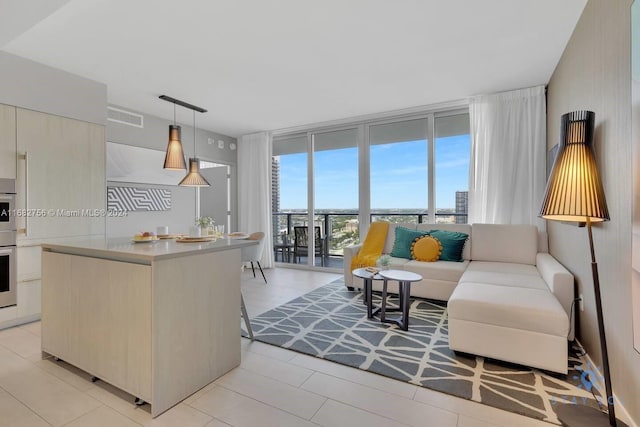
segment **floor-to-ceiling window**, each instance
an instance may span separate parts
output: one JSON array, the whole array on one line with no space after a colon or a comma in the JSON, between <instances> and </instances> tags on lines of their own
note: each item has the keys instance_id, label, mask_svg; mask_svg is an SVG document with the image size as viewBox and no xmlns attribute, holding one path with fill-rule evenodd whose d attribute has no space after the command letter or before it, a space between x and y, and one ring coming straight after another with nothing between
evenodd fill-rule
<instances>
[{"instance_id":1,"label":"floor-to-ceiling window","mask_svg":"<svg viewBox=\"0 0 640 427\"><path fill-rule=\"evenodd\" d=\"M435 191L435 206L436 222L443 223L467 223L470 149L469 118L467 113L437 117L434 122L435 132L434 163L435 179L434 183Z\"/></svg>"},{"instance_id":2,"label":"floor-to-ceiling window","mask_svg":"<svg viewBox=\"0 0 640 427\"><path fill-rule=\"evenodd\" d=\"M380 220L408 223L466 223L470 150L469 119L466 110L440 112L427 112L417 115L365 121L342 126L309 129L303 133L278 135L273 140L273 155L272 192L276 261L341 269L343 248L360 240L371 221ZM295 227L305 227L310 241L308 250L295 254Z\"/></svg>"},{"instance_id":3,"label":"floor-to-ceiling window","mask_svg":"<svg viewBox=\"0 0 640 427\"><path fill-rule=\"evenodd\" d=\"M429 156L428 133L429 121L425 118L407 120L371 125L368 132L370 152L369 158L370 192L370 213L372 221L381 220L402 223L413 223L422 222L423 217L428 216L429 198Z\"/></svg>"}]
</instances>

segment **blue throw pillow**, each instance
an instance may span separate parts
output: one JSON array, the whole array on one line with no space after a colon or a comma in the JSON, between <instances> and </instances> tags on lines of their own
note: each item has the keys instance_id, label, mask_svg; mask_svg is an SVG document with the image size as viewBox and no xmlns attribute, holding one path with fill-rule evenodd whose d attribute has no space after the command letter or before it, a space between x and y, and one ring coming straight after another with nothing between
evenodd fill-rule
<instances>
[{"instance_id":1,"label":"blue throw pillow","mask_svg":"<svg viewBox=\"0 0 640 427\"><path fill-rule=\"evenodd\" d=\"M412 259L411 250L411 245L415 239L428 234L427 232L415 230L404 227L395 227L395 238L391 256L401 258Z\"/></svg>"},{"instance_id":2,"label":"blue throw pillow","mask_svg":"<svg viewBox=\"0 0 640 427\"><path fill-rule=\"evenodd\" d=\"M465 233L441 230L430 230L428 234L438 239L442 245L442 252L439 259L440 260L461 262L464 260L462 254L467 238L468 240L469 235Z\"/></svg>"}]
</instances>

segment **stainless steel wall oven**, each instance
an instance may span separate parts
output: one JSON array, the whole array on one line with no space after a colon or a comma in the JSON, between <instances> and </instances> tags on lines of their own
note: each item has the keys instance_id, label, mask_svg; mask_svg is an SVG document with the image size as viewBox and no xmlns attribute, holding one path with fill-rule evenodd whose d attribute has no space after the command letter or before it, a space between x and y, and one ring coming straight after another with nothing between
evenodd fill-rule
<instances>
[{"instance_id":1,"label":"stainless steel wall oven","mask_svg":"<svg viewBox=\"0 0 640 427\"><path fill-rule=\"evenodd\" d=\"M17 297L16 284L17 284L16 273L16 233L15 210L15 180L5 179L0 179L0 308L15 305Z\"/></svg>"}]
</instances>

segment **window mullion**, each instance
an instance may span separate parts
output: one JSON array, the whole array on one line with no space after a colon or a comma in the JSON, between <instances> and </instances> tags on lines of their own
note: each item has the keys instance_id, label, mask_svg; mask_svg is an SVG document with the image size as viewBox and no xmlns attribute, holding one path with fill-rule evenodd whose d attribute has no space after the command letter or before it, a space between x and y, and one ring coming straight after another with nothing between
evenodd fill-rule
<instances>
[{"instance_id":1,"label":"window mullion","mask_svg":"<svg viewBox=\"0 0 640 427\"><path fill-rule=\"evenodd\" d=\"M436 224L435 199L435 135L434 114L429 114L427 118L427 128L426 130L428 166L427 172L428 176L428 218L428 222L432 224Z\"/></svg>"}]
</instances>

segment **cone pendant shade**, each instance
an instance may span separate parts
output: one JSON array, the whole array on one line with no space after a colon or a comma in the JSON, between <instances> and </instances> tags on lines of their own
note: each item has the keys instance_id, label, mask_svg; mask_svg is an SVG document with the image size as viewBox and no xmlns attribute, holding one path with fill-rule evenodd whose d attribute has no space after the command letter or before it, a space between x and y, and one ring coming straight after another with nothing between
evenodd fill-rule
<instances>
[{"instance_id":1,"label":"cone pendant shade","mask_svg":"<svg viewBox=\"0 0 640 427\"><path fill-rule=\"evenodd\" d=\"M596 164L593 148L595 114L590 111L575 111L562 116L561 123L561 140L559 150L548 182L540 212L540 216L546 219L554 220L580 222L587 222L587 217L592 222L609 221L609 215L604 192Z\"/></svg>"},{"instance_id":2,"label":"cone pendant shade","mask_svg":"<svg viewBox=\"0 0 640 427\"><path fill-rule=\"evenodd\" d=\"M188 173L179 184L179 186L196 187L207 187L211 185L208 182L200 173L200 163L199 159L195 158L189 158L189 171Z\"/></svg>"},{"instance_id":3,"label":"cone pendant shade","mask_svg":"<svg viewBox=\"0 0 640 427\"><path fill-rule=\"evenodd\" d=\"M180 126L174 125L169 125L169 141L167 147L163 169L172 170L186 170L186 166L184 154L181 141L181 130Z\"/></svg>"}]
</instances>

